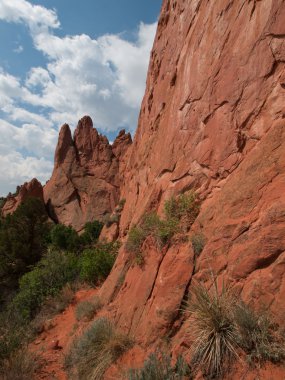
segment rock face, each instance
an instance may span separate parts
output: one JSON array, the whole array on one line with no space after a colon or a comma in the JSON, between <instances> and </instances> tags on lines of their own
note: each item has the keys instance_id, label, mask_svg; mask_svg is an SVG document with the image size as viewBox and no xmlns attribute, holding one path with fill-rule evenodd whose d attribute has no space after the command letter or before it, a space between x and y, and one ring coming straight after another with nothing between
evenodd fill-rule
<instances>
[{"instance_id":1,"label":"rock face","mask_svg":"<svg viewBox=\"0 0 285 380\"><path fill-rule=\"evenodd\" d=\"M113 210L119 200L120 194L120 164L127 150L131 144L131 135L121 131L111 147L105 136L99 135L92 122L91 117L85 116L79 122L72 138L69 126L65 123L61 128L58 142L55 153L54 166L54 170L51 178L44 188L44 200L47 205L50 216L56 221L64 224L73 226L77 231L81 230L86 222L96 219L102 220L105 215Z\"/></svg>"},{"instance_id":2,"label":"rock face","mask_svg":"<svg viewBox=\"0 0 285 380\"><path fill-rule=\"evenodd\" d=\"M28 198L31 197L36 197L43 200L43 188L40 182L36 179L33 179L29 182L27 182L20 186L16 195L12 195L8 196L4 205L2 209L2 216L6 216L9 214L13 213L18 207L20 205Z\"/></svg>"},{"instance_id":3,"label":"rock face","mask_svg":"<svg viewBox=\"0 0 285 380\"><path fill-rule=\"evenodd\" d=\"M162 214L164 201L170 196L193 188L202 200L201 211L189 234L201 233L205 236L206 244L200 256L196 259L190 242L176 243L162 251L156 249L153 241L149 238L144 245L145 264L143 268L131 264L130 254L122 247L113 271L102 287L100 297L108 306L108 310L120 328L136 337L137 343L144 348L155 345L168 333L174 352L186 350L184 317L179 314L180 306L191 291L191 285L195 279L209 284L213 272L219 284L223 279L232 284L246 301L256 306L269 308L278 322L284 321L285 271L285 71L285 4L284 0L252 1L206 1L164 0L148 73L147 85L134 142L125 159L125 166L121 194L127 200L121 216L120 235L123 239L130 226L138 221L146 211L155 210Z\"/></svg>"}]
</instances>

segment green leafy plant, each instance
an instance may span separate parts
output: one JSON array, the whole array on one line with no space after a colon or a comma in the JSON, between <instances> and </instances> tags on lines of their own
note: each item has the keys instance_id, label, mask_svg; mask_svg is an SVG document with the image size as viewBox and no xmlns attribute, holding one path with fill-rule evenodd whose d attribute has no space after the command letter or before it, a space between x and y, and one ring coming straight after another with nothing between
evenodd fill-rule
<instances>
[{"instance_id":1,"label":"green leafy plant","mask_svg":"<svg viewBox=\"0 0 285 380\"><path fill-rule=\"evenodd\" d=\"M146 234L144 230L139 226L133 226L130 230L128 235L128 239L125 247L128 252L131 252L135 254L140 254L141 252L141 247L147 235Z\"/></svg>"},{"instance_id":2,"label":"green leafy plant","mask_svg":"<svg viewBox=\"0 0 285 380\"><path fill-rule=\"evenodd\" d=\"M84 380L101 380L107 368L113 363L126 351L132 346L132 342L128 337L117 332L112 323L107 318L102 318L95 321L83 334L83 335L74 340L73 344L69 353L66 358L65 363L66 367L71 375L75 375L76 378Z\"/></svg>"},{"instance_id":3,"label":"green leafy plant","mask_svg":"<svg viewBox=\"0 0 285 380\"><path fill-rule=\"evenodd\" d=\"M11 215L9 215L5 218L0 219L0 298L5 301L5 292L17 289L19 278L28 271L30 267L39 261L47 249L47 238L49 231L49 225L43 201L36 198L29 198Z\"/></svg>"},{"instance_id":4,"label":"green leafy plant","mask_svg":"<svg viewBox=\"0 0 285 380\"><path fill-rule=\"evenodd\" d=\"M84 232L81 236L81 240L85 245L97 242L104 224L101 222L96 220L92 222L87 222L84 227Z\"/></svg>"},{"instance_id":5,"label":"green leafy plant","mask_svg":"<svg viewBox=\"0 0 285 380\"><path fill-rule=\"evenodd\" d=\"M185 376L190 375L190 369L189 367L180 355L177 360L175 365L171 366L171 357L165 354L161 354L153 353L149 357L144 364L143 368L139 369L134 369L130 370L128 379L131 380L181 380L185 379Z\"/></svg>"},{"instance_id":6,"label":"green leafy plant","mask_svg":"<svg viewBox=\"0 0 285 380\"><path fill-rule=\"evenodd\" d=\"M72 227L63 225L64 224L57 224L51 229L50 236L51 244L57 249L65 250L74 251L78 250L80 246L80 239L77 233Z\"/></svg>"},{"instance_id":7,"label":"green leafy plant","mask_svg":"<svg viewBox=\"0 0 285 380\"><path fill-rule=\"evenodd\" d=\"M64 285L75 280L79 274L78 263L78 259L74 254L66 252L59 252L52 250L50 250L31 271L25 274L19 281L20 288L11 305L22 317L23 319L30 320L36 313L46 298L50 296L52 297L59 293Z\"/></svg>"},{"instance_id":8,"label":"green leafy plant","mask_svg":"<svg viewBox=\"0 0 285 380\"><path fill-rule=\"evenodd\" d=\"M80 267L80 279L87 282L91 284L95 284L105 279L109 274L114 264L119 246L115 243L109 243L105 244L101 244L91 249L85 249L81 255L79 263Z\"/></svg>"},{"instance_id":9,"label":"green leafy plant","mask_svg":"<svg viewBox=\"0 0 285 380\"><path fill-rule=\"evenodd\" d=\"M174 219L180 221L180 226L184 229L188 230L195 220L199 213L200 205L194 192L191 191L186 193L181 194L177 197L172 197L166 201L164 207L165 211L166 219Z\"/></svg>"},{"instance_id":10,"label":"green leafy plant","mask_svg":"<svg viewBox=\"0 0 285 380\"><path fill-rule=\"evenodd\" d=\"M139 224L132 226L129 232L127 241L125 246L127 251L135 254L135 261L141 265L144 263L144 258L142 252L142 246L147 236L151 236L155 239L158 248L161 248L170 242L173 236L181 230L189 229L199 212L199 204L194 193L190 191L190 193L180 195L176 198L172 197L167 201L165 203L165 218L161 219L155 212L151 212L144 215Z\"/></svg>"},{"instance_id":11,"label":"green leafy plant","mask_svg":"<svg viewBox=\"0 0 285 380\"><path fill-rule=\"evenodd\" d=\"M75 314L78 321L83 319L84 320L91 320L100 309L102 306L102 304L99 297L95 296L90 300L83 301L78 304L76 308Z\"/></svg>"},{"instance_id":12,"label":"green leafy plant","mask_svg":"<svg viewBox=\"0 0 285 380\"><path fill-rule=\"evenodd\" d=\"M137 264L141 265L144 263L144 259L141 248L143 243L148 235L154 238L158 248L161 248L170 241L172 237L178 230L178 224L176 220L172 219L164 220L160 219L156 213L152 212L143 216L142 220L138 226L133 226L130 231L128 237L126 245L126 250L135 254L135 260Z\"/></svg>"}]
</instances>

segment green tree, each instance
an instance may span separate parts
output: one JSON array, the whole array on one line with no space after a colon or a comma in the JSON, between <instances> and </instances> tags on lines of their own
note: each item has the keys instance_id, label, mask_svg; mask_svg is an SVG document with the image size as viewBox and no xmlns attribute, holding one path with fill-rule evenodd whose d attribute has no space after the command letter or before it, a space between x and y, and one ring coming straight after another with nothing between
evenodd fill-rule
<instances>
[{"instance_id":1,"label":"green tree","mask_svg":"<svg viewBox=\"0 0 285 380\"><path fill-rule=\"evenodd\" d=\"M51 243L55 248L63 250L75 251L79 248L80 244L80 239L77 233L72 227L63 225L64 224L57 224L51 229L50 236Z\"/></svg>"},{"instance_id":2,"label":"green tree","mask_svg":"<svg viewBox=\"0 0 285 380\"><path fill-rule=\"evenodd\" d=\"M18 278L28 271L29 267L35 264L40 259L47 248L47 238L49 231L49 227L48 218L43 201L37 198L28 198L14 213L0 220L0 288L2 293L5 288L11 289L17 287Z\"/></svg>"}]
</instances>

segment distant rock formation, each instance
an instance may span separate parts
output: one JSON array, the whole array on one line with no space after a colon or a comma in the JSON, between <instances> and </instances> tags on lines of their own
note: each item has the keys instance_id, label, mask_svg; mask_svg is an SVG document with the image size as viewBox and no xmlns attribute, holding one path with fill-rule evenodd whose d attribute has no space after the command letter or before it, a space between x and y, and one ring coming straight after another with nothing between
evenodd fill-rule
<instances>
[{"instance_id":1,"label":"distant rock formation","mask_svg":"<svg viewBox=\"0 0 285 380\"><path fill-rule=\"evenodd\" d=\"M10 194L8 195L4 204L1 211L2 216L6 216L9 214L13 213L18 207L20 205L28 198L31 197L36 197L42 200L43 200L43 188L41 184L38 180L34 178L29 182L24 183L22 186L18 187L16 194Z\"/></svg>"},{"instance_id":2,"label":"distant rock formation","mask_svg":"<svg viewBox=\"0 0 285 380\"><path fill-rule=\"evenodd\" d=\"M65 123L61 128L55 153L54 164L54 169L51 178L44 187L44 200L47 206L48 212L51 218L56 221L64 224L73 226L77 231L81 230L86 222L96 219L102 220L106 214L111 213L119 200L120 194L120 174L119 176L120 165L128 148L132 142L130 134L122 130L112 145L110 145L108 139L104 136L100 135L94 127L90 116L85 116L79 121L72 138L71 132L69 126Z\"/></svg>"}]
</instances>

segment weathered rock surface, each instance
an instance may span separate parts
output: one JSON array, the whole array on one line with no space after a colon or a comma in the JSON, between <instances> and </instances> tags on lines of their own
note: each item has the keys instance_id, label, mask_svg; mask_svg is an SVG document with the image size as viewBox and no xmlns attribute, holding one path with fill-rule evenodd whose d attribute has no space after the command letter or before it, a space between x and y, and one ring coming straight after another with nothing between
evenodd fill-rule
<instances>
[{"instance_id":1,"label":"weathered rock surface","mask_svg":"<svg viewBox=\"0 0 285 380\"><path fill-rule=\"evenodd\" d=\"M5 216L14 212L18 207L20 205L28 198L31 197L35 197L40 199L43 200L43 188L41 184L38 180L34 178L29 182L24 183L22 186L20 186L16 195L10 195L8 196L4 205L2 209L2 215Z\"/></svg>"},{"instance_id":2,"label":"weathered rock surface","mask_svg":"<svg viewBox=\"0 0 285 380\"><path fill-rule=\"evenodd\" d=\"M51 178L44 188L44 200L48 207L48 211L51 217L56 221L64 224L73 226L76 230L80 231L86 222L96 219L102 220L103 217L114 209L119 200L120 194L120 163L131 143L131 136L123 131L120 132L113 145L110 145L106 137L99 134L94 127L90 117L84 116L79 122L72 138L71 132L69 127L66 123L61 128L55 154L54 165L54 170Z\"/></svg>"},{"instance_id":3,"label":"weathered rock surface","mask_svg":"<svg viewBox=\"0 0 285 380\"><path fill-rule=\"evenodd\" d=\"M122 330L134 336L138 344L146 349L157 344L167 335L174 352L186 352L189 348L185 318L179 311L185 297L190 293L193 281L202 281L210 285L211 275L216 275L219 283L225 280L235 287L243 299L256 307L266 307L272 312L277 322L283 324L285 312L284 298L285 294L284 274L285 270L285 96L285 4L284 0L268 1L204 1L164 0L149 68L146 91L142 105L139 124L132 147L125 157L125 167L121 193L126 202L120 221L120 235L123 240L130 226L138 221L146 211L155 210L162 214L164 201L171 195L190 189L195 189L202 199L201 211L189 234L201 233L205 236L206 244L202 253L196 260L190 243L178 243L158 251L150 238L144 244L145 265L141 268L134 264L131 255L122 247L112 273L102 287L100 296L109 307L105 308ZM285 373L283 369L278 369L276 378Z\"/></svg>"}]
</instances>

